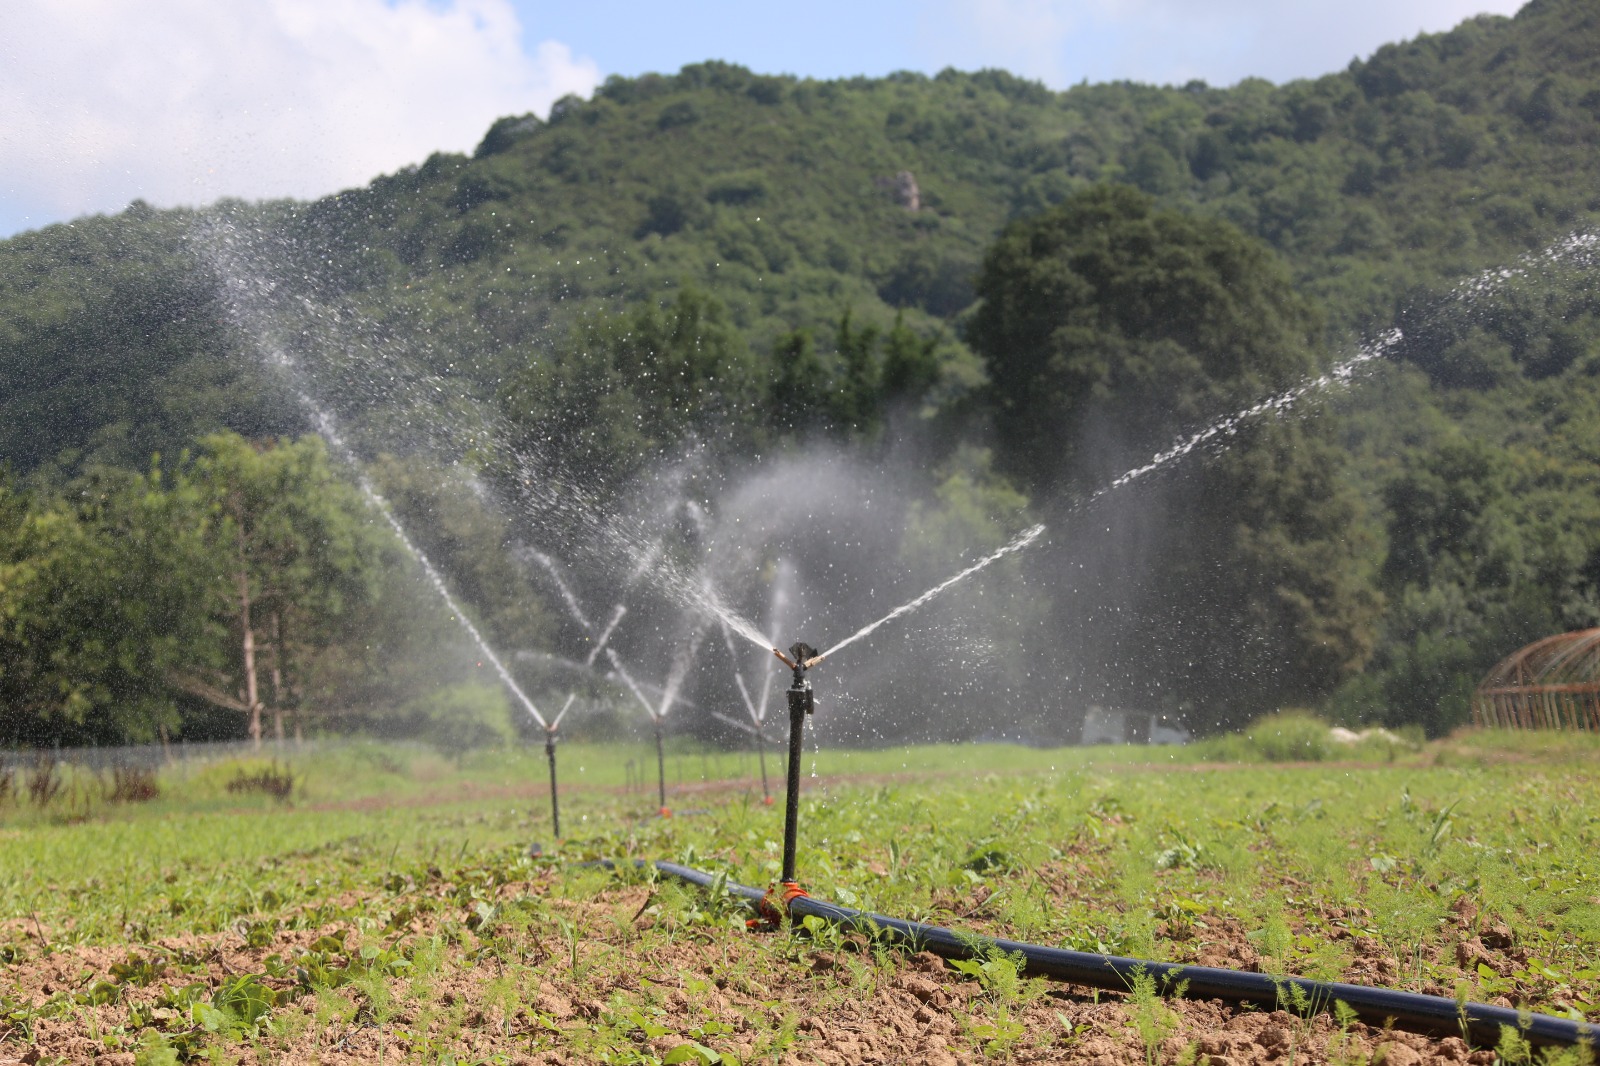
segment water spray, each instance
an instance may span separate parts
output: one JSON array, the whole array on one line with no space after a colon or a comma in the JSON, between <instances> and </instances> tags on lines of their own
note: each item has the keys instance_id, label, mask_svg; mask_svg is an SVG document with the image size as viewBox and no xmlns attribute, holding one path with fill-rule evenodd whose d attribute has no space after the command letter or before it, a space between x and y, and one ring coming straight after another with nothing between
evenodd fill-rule
<instances>
[{"instance_id":1,"label":"water spray","mask_svg":"<svg viewBox=\"0 0 1600 1066\"><path fill-rule=\"evenodd\" d=\"M653 722L658 765L658 787L659 813L663 818L672 816L666 800L663 727L667 715L676 701L678 694L698 651L704 635L704 626L696 626L687 644L681 647L669 672L661 702L658 708L645 707Z\"/></svg>"},{"instance_id":2,"label":"water spray","mask_svg":"<svg viewBox=\"0 0 1600 1066\"><path fill-rule=\"evenodd\" d=\"M656 736L659 760L661 752L660 722L657 713L637 683L626 670L610 641L628 610L626 604L619 601L605 627L593 638L594 642L582 665L583 669L592 669L597 659L604 653L614 672L644 707L656 724ZM595 628L552 557L536 550L529 549L525 554L544 568L556 586L572 617L587 634L595 634ZM559 840L560 833L557 788L556 745L558 724L576 700L576 691L570 691L561 711L546 728L546 752L550 771L553 830ZM666 814L663 767L661 809ZM672 698L670 692L665 701L669 706Z\"/></svg>"},{"instance_id":3,"label":"water spray","mask_svg":"<svg viewBox=\"0 0 1600 1066\"><path fill-rule=\"evenodd\" d=\"M570 690L560 711L545 728L546 733L545 750L548 760L551 796L552 825L554 837L559 840L561 836L557 782L556 748L560 723L576 701L578 691ZM592 668L595 660L603 651L610 652L607 643L627 610L626 606L619 604L607 626L601 633L583 664L585 668Z\"/></svg>"},{"instance_id":4,"label":"water spray","mask_svg":"<svg viewBox=\"0 0 1600 1066\"><path fill-rule=\"evenodd\" d=\"M702 640L703 628L696 628L687 647L681 651L669 672L659 705L652 703L641 686L628 671L610 641L629 608L619 601L605 626L598 632L553 557L530 548L525 554L548 573L573 618L584 631L593 636L594 642L582 666L592 668L599 657L604 655L612 670L643 708L652 723L658 763L658 811L663 818L671 815L666 799L663 725L666 715L678 700L678 692ZM553 738L547 742L547 752L551 753L552 778L554 773Z\"/></svg>"},{"instance_id":5,"label":"water spray","mask_svg":"<svg viewBox=\"0 0 1600 1066\"><path fill-rule=\"evenodd\" d=\"M758 708L748 688L743 673L737 666L738 656L732 638L732 634L726 622L719 619L725 644L734 665L734 678L749 717L750 723L739 722L712 711L713 716L753 735L756 742L762 787L763 803L770 806L773 802L766 769L764 724L765 692L762 706ZM770 684L770 671L767 678Z\"/></svg>"},{"instance_id":6,"label":"water spray","mask_svg":"<svg viewBox=\"0 0 1600 1066\"><path fill-rule=\"evenodd\" d=\"M758 723L752 730L756 741L758 758L758 765L762 785L763 803L769 806L773 803L765 759L766 736L762 727L762 723Z\"/></svg>"}]
</instances>

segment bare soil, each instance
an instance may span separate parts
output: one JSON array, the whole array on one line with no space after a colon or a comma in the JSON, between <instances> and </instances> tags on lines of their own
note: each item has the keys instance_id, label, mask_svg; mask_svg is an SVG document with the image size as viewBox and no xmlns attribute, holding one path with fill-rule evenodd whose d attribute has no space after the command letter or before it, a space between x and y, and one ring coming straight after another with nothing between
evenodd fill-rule
<instances>
[{"instance_id":1,"label":"bare soil","mask_svg":"<svg viewBox=\"0 0 1600 1066\"><path fill-rule=\"evenodd\" d=\"M875 953L860 940L821 947L784 932L751 933L723 924L694 924L662 908L658 887L616 884L587 899L563 899L550 879L497 886L489 903L526 918L465 929L448 885L432 891L438 906L383 932L341 925L278 932L267 946L247 947L241 933L168 939L124 948L49 945L25 927L29 954L0 970L11 1003L30 1008L77 999L69 1009L35 1022L31 1035L0 1020L0 1062L134 1063L140 1036L128 1023L140 1009L171 1036L195 1031L191 1019L156 1004L168 988L201 981L212 991L240 974L263 974L272 954L292 962L326 934L343 934L352 958L362 946L400 947L441 936L430 972L353 981L331 991L295 993L294 977L262 977L261 983L290 995L254 1033L201 1037L198 1044L257 1061L336 1063L437 1062L446 1051L467 1062L563 1063L660 1061L681 1044L695 1042L739 1062L850 1064L920 1062L932 1066L983 1061L1207 1064L1383 1061L1387 1066L1494 1062L1493 1052L1472 1050L1458 1038L1434 1039L1354 1024L1343 1030L1326 1014L1309 1018L1209 1001L1156 1001L1044 981L1024 982L1009 991L986 989L936 956ZM1238 924L1222 920L1203 932L1168 930L1196 963L1253 969L1262 963ZM1375 944L1357 942L1350 980L1388 982L1397 965ZM1464 953L1495 958L1497 929L1479 930L1475 914L1462 913ZM161 974L143 984L111 975L132 950ZM1045 872L1067 879L1070 868Z\"/></svg>"}]
</instances>

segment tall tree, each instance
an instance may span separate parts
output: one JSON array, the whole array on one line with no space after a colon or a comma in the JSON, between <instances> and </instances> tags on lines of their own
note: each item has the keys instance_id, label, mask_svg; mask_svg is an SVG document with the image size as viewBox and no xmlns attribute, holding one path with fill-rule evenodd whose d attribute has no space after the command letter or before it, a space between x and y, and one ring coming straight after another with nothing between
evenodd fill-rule
<instances>
[{"instance_id":1,"label":"tall tree","mask_svg":"<svg viewBox=\"0 0 1600 1066\"><path fill-rule=\"evenodd\" d=\"M1074 514L1065 504L1199 424L1263 397L1314 368L1318 318L1270 251L1224 223L1162 210L1137 190L1107 185L1079 194L1040 216L1011 224L987 257L976 287L983 300L968 336L989 369L1001 461L1056 510L1057 626L1078 673L1097 677L1081 697L1158 710L1189 709L1194 725L1223 727L1283 702L1315 699L1362 665L1370 653L1379 600L1363 567L1363 511L1339 475L1340 459L1318 422L1299 419L1241 425L1218 457L1118 507L1108 528L1104 512ZM1090 550L1101 551L1093 584L1078 579Z\"/></svg>"},{"instance_id":2,"label":"tall tree","mask_svg":"<svg viewBox=\"0 0 1600 1066\"><path fill-rule=\"evenodd\" d=\"M232 433L203 437L192 473L212 513L210 541L222 567L213 588L213 623L219 638L234 650L213 660L210 672L178 671L171 678L184 691L245 715L250 737L259 743L268 694L262 681L264 664L269 682L275 735L284 736L284 709L294 703L310 659L336 642L342 618L374 596L384 542L355 489L333 472L320 437L255 445Z\"/></svg>"},{"instance_id":3,"label":"tall tree","mask_svg":"<svg viewBox=\"0 0 1600 1066\"><path fill-rule=\"evenodd\" d=\"M1105 475L1084 460L1085 429L1109 428L1118 454L1139 454L1168 439L1177 429L1198 423L1298 378L1314 367L1321 322L1313 306L1296 291L1286 267L1267 247L1224 222L1158 208L1153 200L1131 187L1102 184L1040 215L1010 224L987 254L976 287L981 300L967 338L983 358L990 377L1001 461L1033 488L1057 489Z\"/></svg>"},{"instance_id":4,"label":"tall tree","mask_svg":"<svg viewBox=\"0 0 1600 1066\"><path fill-rule=\"evenodd\" d=\"M164 738L180 723L165 675L203 644L204 613L196 609L216 568L206 538L207 516L199 496L181 474L169 475L155 464L144 476L109 470L94 471L75 482L72 493L59 497L21 493L0 479L0 699L7 743L33 745L54 741L110 743Z\"/></svg>"},{"instance_id":5,"label":"tall tree","mask_svg":"<svg viewBox=\"0 0 1600 1066\"><path fill-rule=\"evenodd\" d=\"M701 291L685 287L665 306L648 305L626 314L593 314L581 320L558 352L533 358L502 390L502 406L514 426L516 446L559 465L590 484L614 490L690 436L738 436L754 422L760 394L748 348L719 300Z\"/></svg>"}]
</instances>

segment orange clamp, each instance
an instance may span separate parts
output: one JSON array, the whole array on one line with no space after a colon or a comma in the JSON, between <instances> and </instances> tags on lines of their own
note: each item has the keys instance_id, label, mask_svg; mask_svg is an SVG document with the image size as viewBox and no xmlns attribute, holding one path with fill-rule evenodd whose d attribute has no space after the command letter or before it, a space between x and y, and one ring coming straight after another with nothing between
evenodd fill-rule
<instances>
[{"instance_id":1,"label":"orange clamp","mask_svg":"<svg viewBox=\"0 0 1600 1066\"><path fill-rule=\"evenodd\" d=\"M809 895L795 882L782 882L776 886L772 886L757 904L758 917L746 921L747 928L754 930L772 930L780 928L787 914L789 905L794 899Z\"/></svg>"}]
</instances>

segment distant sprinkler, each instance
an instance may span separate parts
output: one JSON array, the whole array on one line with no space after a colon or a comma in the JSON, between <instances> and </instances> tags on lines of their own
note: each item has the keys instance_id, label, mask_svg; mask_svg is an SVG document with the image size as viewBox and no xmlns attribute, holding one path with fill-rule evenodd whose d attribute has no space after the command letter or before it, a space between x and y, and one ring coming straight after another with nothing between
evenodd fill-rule
<instances>
[{"instance_id":1,"label":"distant sprinkler","mask_svg":"<svg viewBox=\"0 0 1600 1066\"><path fill-rule=\"evenodd\" d=\"M556 749L559 728L562 720L575 701L576 693L569 693L560 712L544 727L546 735L545 750L548 759L552 821L552 830L558 842L561 837L560 818L558 797Z\"/></svg>"}]
</instances>

